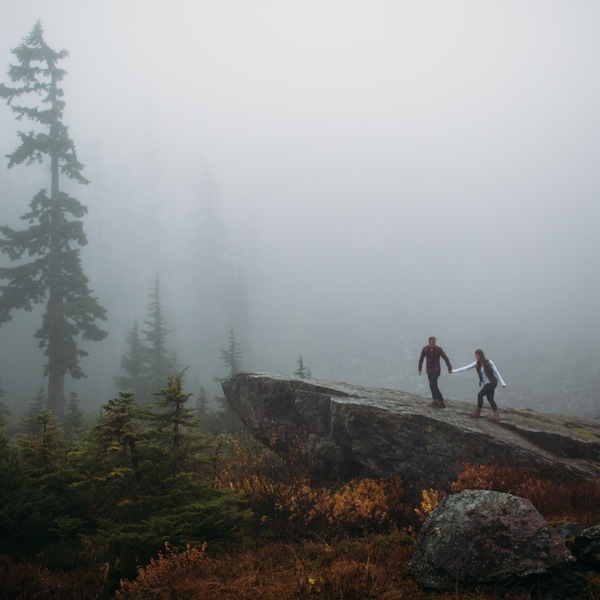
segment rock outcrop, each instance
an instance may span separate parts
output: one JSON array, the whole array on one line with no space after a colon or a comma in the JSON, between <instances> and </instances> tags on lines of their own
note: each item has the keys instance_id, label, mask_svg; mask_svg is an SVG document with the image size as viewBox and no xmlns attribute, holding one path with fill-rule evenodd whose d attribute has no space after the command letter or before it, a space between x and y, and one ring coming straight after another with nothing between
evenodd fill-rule
<instances>
[{"instance_id":1,"label":"rock outcrop","mask_svg":"<svg viewBox=\"0 0 600 600\"><path fill-rule=\"evenodd\" d=\"M401 475L407 491L443 486L464 469L465 464L494 464L535 467L559 481L600 477L600 421L559 416L509 408L502 410L500 423L493 423L484 418L469 418L473 403L450 400L445 409L430 408L428 397L387 389L365 388L338 382L326 382L259 373L239 373L222 383L228 402L255 437L284 454L291 451L304 453L308 464L324 473L340 479L364 475L373 476Z\"/></svg>"},{"instance_id":2,"label":"rock outcrop","mask_svg":"<svg viewBox=\"0 0 600 600\"><path fill-rule=\"evenodd\" d=\"M596 525L582 531L576 535L570 545L573 553L576 557L580 564L596 571L600 571L600 525Z\"/></svg>"}]
</instances>

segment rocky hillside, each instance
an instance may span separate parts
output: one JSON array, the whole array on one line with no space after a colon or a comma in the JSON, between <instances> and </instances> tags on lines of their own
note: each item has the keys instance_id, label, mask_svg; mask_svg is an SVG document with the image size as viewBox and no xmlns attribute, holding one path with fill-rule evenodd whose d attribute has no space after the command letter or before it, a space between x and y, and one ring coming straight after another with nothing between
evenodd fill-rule
<instances>
[{"instance_id":1,"label":"rocky hillside","mask_svg":"<svg viewBox=\"0 0 600 600\"><path fill-rule=\"evenodd\" d=\"M441 486L454 479L466 464L493 464L536 467L559 481L600 476L600 421L558 416L510 408L502 410L500 423L492 423L485 418L491 411L484 405L483 418L475 419L468 416L474 407L472 402L448 401L445 409L430 408L430 398L394 390L362 387L342 383L300 379L263 373L241 373L223 381L223 389L230 405L257 439L266 444L275 442L275 449L284 455L292 450L304 452L307 462L321 474L343 479L360 475L385 476L400 473L408 490L420 491L425 488Z\"/></svg>"}]
</instances>

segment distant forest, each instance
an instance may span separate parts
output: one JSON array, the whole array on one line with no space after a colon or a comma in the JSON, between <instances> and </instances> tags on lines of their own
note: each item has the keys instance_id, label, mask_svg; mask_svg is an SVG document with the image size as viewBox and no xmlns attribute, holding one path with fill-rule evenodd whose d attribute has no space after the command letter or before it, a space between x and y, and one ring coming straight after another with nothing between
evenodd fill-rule
<instances>
[{"instance_id":1,"label":"distant forest","mask_svg":"<svg viewBox=\"0 0 600 600\"><path fill-rule=\"evenodd\" d=\"M349 297L299 279L298 289L308 297L331 299L322 311L300 297L296 305L277 295L280 278L264 271L260 251L260 227L245 215L225 216L218 185L206 159L200 156L189 186L190 212L170 211L170 194L181 194L181 186L165 187L154 147L149 143L140 175L125 166L116 179L103 171L103 148L87 143L79 153L68 124L68 105L62 85L67 73L62 66L69 52L52 50L45 42L43 25L38 22L15 50L6 83L0 85L0 95L14 115L16 145L7 158L8 171L0 179L0 191L5 202L0 230L0 401L7 420L19 421L37 405L63 419L70 398L76 397L83 412L95 414L106 401L122 392L133 393L141 404L148 403L170 375L182 372L196 399L214 414L225 412L219 382L233 362L236 369L273 371L392 388L428 395L427 386L415 376L418 353L430 334L436 334L455 364L470 361L474 347L489 348L509 385L500 402L541 411L600 416L595 393L600 367L589 361L593 341L577 328L553 326L549 331L521 331L517 325L478 331L446 325L443 332L429 330L427 315L408 314L381 301L370 307L368 297L353 307ZM445 377L441 383L448 397L470 401L475 393L473 380Z\"/></svg>"}]
</instances>

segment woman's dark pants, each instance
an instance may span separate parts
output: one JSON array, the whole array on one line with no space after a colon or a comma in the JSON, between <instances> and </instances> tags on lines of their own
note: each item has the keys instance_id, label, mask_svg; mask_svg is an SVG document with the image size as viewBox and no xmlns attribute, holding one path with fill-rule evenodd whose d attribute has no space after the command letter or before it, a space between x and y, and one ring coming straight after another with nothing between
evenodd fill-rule
<instances>
[{"instance_id":1,"label":"woman's dark pants","mask_svg":"<svg viewBox=\"0 0 600 600\"><path fill-rule=\"evenodd\" d=\"M498 411L497 405L494 400L494 396L496 385L490 384L492 383L488 383L483 386L479 392L477 397L478 403L478 408L481 409L483 405L483 398L487 397L488 401L490 404L494 412Z\"/></svg>"}]
</instances>

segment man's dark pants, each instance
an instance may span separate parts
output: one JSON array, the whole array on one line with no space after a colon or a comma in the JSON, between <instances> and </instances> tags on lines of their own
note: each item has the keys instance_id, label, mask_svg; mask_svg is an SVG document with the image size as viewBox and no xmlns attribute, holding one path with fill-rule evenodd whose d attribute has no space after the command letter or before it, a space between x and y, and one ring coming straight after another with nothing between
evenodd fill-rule
<instances>
[{"instance_id":1,"label":"man's dark pants","mask_svg":"<svg viewBox=\"0 0 600 600\"><path fill-rule=\"evenodd\" d=\"M443 403L444 401L443 397L438 387L437 381L440 376L441 372L442 371L438 370L437 371L427 372L430 388L432 394L433 400L439 402Z\"/></svg>"}]
</instances>

